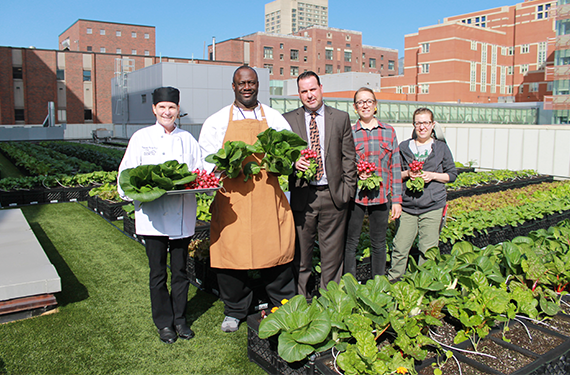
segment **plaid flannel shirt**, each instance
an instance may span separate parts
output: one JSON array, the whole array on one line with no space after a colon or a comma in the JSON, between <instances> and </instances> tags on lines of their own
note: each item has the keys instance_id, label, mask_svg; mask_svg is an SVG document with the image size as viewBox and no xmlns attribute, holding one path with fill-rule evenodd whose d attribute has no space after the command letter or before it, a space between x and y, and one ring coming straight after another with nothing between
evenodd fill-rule
<instances>
[{"instance_id":1,"label":"plaid flannel shirt","mask_svg":"<svg viewBox=\"0 0 570 375\"><path fill-rule=\"evenodd\" d=\"M362 205L374 205L383 204L388 201L388 195L391 194L392 203L402 204L402 183L399 147L395 131L392 126L382 123L378 121L378 125L371 129L364 129L358 120L352 127L353 135L356 147L357 161L365 160L376 165L377 169L377 173L383 180L379 189L371 191L357 189L355 202Z\"/></svg>"}]
</instances>

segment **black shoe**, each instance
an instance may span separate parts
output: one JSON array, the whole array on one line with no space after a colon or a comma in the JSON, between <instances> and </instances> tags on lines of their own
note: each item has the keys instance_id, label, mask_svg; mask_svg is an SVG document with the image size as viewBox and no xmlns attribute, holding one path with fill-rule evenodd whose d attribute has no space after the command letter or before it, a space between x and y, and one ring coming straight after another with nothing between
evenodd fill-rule
<instances>
[{"instance_id":1,"label":"black shoe","mask_svg":"<svg viewBox=\"0 0 570 375\"><path fill-rule=\"evenodd\" d=\"M175 325L176 332L177 332L179 337L182 339L188 340L194 337L194 332L185 324L178 324L180 325Z\"/></svg>"},{"instance_id":2,"label":"black shoe","mask_svg":"<svg viewBox=\"0 0 570 375\"><path fill-rule=\"evenodd\" d=\"M160 340L165 343L169 344L173 344L177 339L177 335L175 331L170 327L164 327L166 328L159 329Z\"/></svg>"}]
</instances>

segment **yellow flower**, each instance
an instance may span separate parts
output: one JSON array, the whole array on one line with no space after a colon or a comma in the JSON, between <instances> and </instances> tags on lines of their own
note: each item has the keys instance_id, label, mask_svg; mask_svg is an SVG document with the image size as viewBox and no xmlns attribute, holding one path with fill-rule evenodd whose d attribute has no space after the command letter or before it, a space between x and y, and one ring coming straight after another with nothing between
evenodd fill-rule
<instances>
[{"instance_id":1,"label":"yellow flower","mask_svg":"<svg viewBox=\"0 0 570 375\"><path fill-rule=\"evenodd\" d=\"M399 374L407 374L408 372L408 371L405 367L401 367L401 366L397 368L396 373Z\"/></svg>"},{"instance_id":2,"label":"yellow flower","mask_svg":"<svg viewBox=\"0 0 570 375\"><path fill-rule=\"evenodd\" d=\"M271 313L273 313L277 311L278 309L279 308L275 306L275 308L274 306L271 310Z\"/></svg>"},{"instance_id":3,"label":"yellow flower","mask_svg":"<svg viewBox=\"0 0 570 375\"><path fill-rule=\"evenodd\" d=\"M284 299L282 300L281 301L282 306L283 305L287 303L288 301L288 299Z\"/></svg>"}]
</instances>

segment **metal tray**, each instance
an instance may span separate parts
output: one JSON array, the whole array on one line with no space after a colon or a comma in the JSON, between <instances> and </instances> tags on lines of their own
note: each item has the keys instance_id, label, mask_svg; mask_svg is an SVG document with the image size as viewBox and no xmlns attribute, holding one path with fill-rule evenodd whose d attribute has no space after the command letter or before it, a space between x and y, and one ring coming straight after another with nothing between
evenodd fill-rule
<instances>
[{"instance_id":1,"label":"metal tray","mask_svg":"<svg viewBox=\"0 0 570 375\"><path fill-rule=\"evenodd\" d=\"M216 188L195 189L190 189L176 190L166 191L166 194L169 195L190 194L203 193L209 193L214 192L220 189L222 187L218 187Z\"/></svg>"}]
</instances>

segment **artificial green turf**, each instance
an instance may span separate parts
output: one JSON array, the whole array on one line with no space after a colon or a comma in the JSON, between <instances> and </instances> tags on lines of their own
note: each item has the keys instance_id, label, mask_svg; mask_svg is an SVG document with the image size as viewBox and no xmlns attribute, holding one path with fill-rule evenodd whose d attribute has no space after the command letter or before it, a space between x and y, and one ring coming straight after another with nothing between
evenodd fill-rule
<instances>
[{"instance_id":1,"label":"artificial green turf","mask_svg":"<svg viewBox=\"0 0 570 375\"><path fill-rule=\"evenodd\" d=\"M21 208L29 223L61 278L63 292L56 294L60 312L35 318L0 325L0 373L15 374L261 374L265 373L247 358L247 325L242 323L238 332L229 334L221 332L220 325L223 318L223 304L211 295L190 287L187 319L197 336L190 341L180 340L171 345L161 343L151 317L148 283L148 265L143 246L130 239L104 219L77 203L62 203Z\"/></svg>"}]
</instances>

